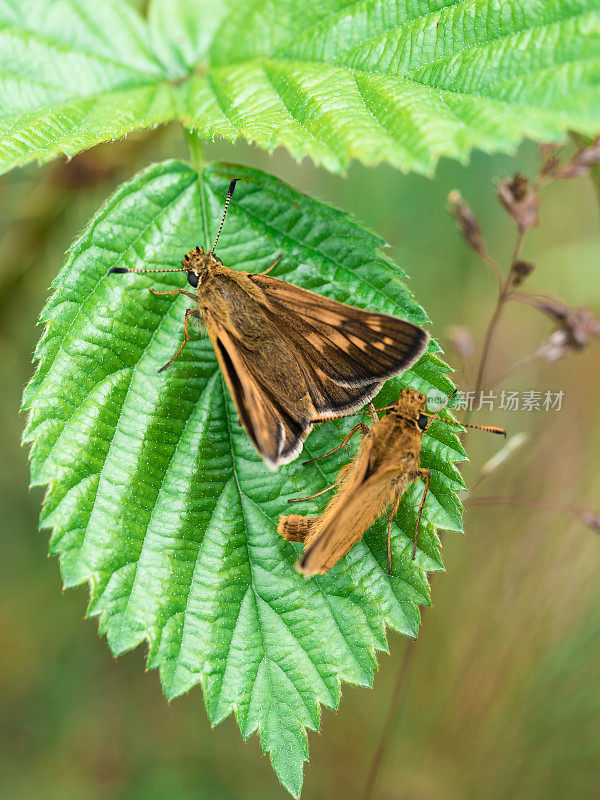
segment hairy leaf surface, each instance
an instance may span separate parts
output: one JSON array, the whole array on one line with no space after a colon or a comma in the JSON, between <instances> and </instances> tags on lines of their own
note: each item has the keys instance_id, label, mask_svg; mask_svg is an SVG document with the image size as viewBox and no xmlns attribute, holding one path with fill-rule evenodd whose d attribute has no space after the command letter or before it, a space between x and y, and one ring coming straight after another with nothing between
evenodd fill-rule
<instances>
[{"instance_id":1,"label":"hairy leaf surface","mask_svg":"<svg viewBox=\"0 0 600 800\"><path fill-rule=\"evenodd\" d=\"M155 297L148 289L185 285L185 274L146 276L106 274L112 266L177 267L183 255L196 244L211 247L233 167L213 164L200 175L183 162L170 161L151 166L115 192L72 248L41 318L46 328L37 350L38 369L24 396L30 419L25 438L32 446L32 483L48 485L41 525L51 529L51 552L58 554L65 587L90 582L91 608L116 655L148 641L148 666L158 668L166 695L171 699L201 683L210 720L215 724L234 711L244 738L257 729L280 779L295 796L301 790L302 762L308 758L306 732L319 726L320 705L337 707L342 680L369 686L376 663L375 651L386 648L386 625L410 637L418 634L419 606L430 602L426 572L443 568L434 525L460 531L461 517L456 491L463 485L454 463L465 455L453 432L439 421L424 439L423 463L435 472L415 562L410 557L420 485L406 493L393 532L393 577L387 571L385 522L376 525L327 576L305 580L293 568L298 548L276 535L278 515L289 511L288 497L309 495L331 484L348 457L344 450L307 468L298 460L274 473L266 469L240 425L208 339L199 335L165 373L156 373L180 343L186 298ZM403 273L379 252L383 242L340 211L305 197L271 176L235 166L239 182L217 251L226 264L249 271L263 270L280 253L284 254L272 274L336 299L426 322L426 317L402 282ZM433 342L428 353L406 375L387 384L378 402L394 400L401 384L449 391L451 385ZM352 418L320 426L307 440L304 453L310 456L330 450L356 421ZM319 513L325 497L301 504L301 512Z\"/></svg>"},{"instance_id":2,"label":"hairy leaf surface","mask_svg":"<svg viewBox=\"0 0 600 800\"><path fill-rule=\"evenodd\" d=\"M539 140L558 140L568 127L593 136L600 128L600 0L264 0L151 0L147 22L133 8L117 0L91 3L81 0L0 0L0 168L7 169L35 158L44 162L62 152L68 155L139 128L177 119L206 139L243 137L268 150L284 145L297 160L307 156L333 170L341 170L355 157L370 165L385 160L402 169L431 171L440 155L466 159L472 148L510 150L526 135Z\"/></svg>"}]
</instances>

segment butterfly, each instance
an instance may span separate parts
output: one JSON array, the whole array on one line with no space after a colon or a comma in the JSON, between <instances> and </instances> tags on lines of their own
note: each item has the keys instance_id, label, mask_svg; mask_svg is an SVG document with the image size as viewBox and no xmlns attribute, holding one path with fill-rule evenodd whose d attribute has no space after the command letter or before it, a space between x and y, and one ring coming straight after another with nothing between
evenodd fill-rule
<instances>
[{"instance_id":1,"label":"butterfly","mask_svg":"<svg viewBox=\"0 0 600 800\"><path fill-rule=\"evenodd\" d=\"M347 445L352 435L361 429L364 435L356 458L342 469L336 483L313 497L339 487L321 515L316 517L296 515L280 516L277 532L288 541L303 542L304 549L297 563L297 570L307 576L326 573L342 558L384 512L388 509L388 568L391 575L391 525L405 491L414 481L423 480L425 486L418 512L412 554L412 559L416 557L418 532L431 478L431 471L420 466L420 459L423 434L438 416L442 408L433 416L425 412L427 399L422 393L410 388L404 388L396 403L386 408L387 414L379 420L375 414L374 424L370 428L362 421L352 429L339 446L308 463L324 457ZM464 425L471 428L506 436L504 429L494 426ZM444 419L444 423L458 425L454 420ZM299 498L287 502L296 502L312 498Z\"/></svg>"},{"instance_id":2,"label":"butterfly","mask_svg":"<svg viewBox=\"0 0 600 800\"><path fill-rule=\"evenodd\" d=\"M185 311L183 341L175 354L159 372L169 366L179 355L190 337L188 326L190 317L198 318L205 324L220 367L242 423L257 451L272 469L295 459L315 422L344 415L360 408L373 397L386 380L410 367L423 354L428 342L428 334L418 326L396 317L353 307L324 297L269 275L279 258L263 273L254 274L229 268L214 254L238 178L229 185L223 214L214 244L209 253L199 246L184 256L181 268L170 270L152 270L113 268L108 273L148 273L185 271L194 293L182 288L166 291L150 290L159 295L182 294L195 301L195 306Z\"/></svg>"}]
</instances>

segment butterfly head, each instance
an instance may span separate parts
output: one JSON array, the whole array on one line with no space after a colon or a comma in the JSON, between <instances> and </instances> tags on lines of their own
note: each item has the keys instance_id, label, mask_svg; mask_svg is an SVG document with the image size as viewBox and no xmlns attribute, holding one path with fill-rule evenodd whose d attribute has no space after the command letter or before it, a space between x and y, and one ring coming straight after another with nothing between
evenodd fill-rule
<instances>
[{"instance_id":1,"label":"butterfly head","mask_svg":"<svg viewBox=\"0 0 600 800\"><path fill-rule=\"evenodd\" d=\"M187 274L188 283L195 289L212 268L222 264L221 260L212 253L206 253L203 248L198 246L185 255L182 261L182 265Z\"/></svg>"},{"instance_id":2,"label":"butterfly head","mask_svg":"<svg viewBox=\"0 0 600 800\"><path fill-rule=\"evenodd\" d=\"M419 391L409 388L404 388L401 392L398 401L392 408L390 413L399 417L416 423L420 430L424 430L426 425L429 420L423 413L426 406L426 397Z\"/></svg>"}]
</instances>

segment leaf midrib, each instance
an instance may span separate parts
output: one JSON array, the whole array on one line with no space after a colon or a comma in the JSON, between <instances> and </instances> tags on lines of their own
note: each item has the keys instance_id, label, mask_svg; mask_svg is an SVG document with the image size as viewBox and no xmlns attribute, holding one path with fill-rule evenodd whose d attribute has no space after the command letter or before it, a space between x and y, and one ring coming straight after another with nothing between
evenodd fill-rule
<instances>
[{"instance_id":1,"label":"leaf midrib","mask_svg":"<svg viewBox=\"0 0 600 800\"><path fill-rule=\"evenodd\" d=\"M165 482L179 453L179 448L184 438L193 417L195 409L201 404L204 397L213 391L215 382L218 378L218 370L215 364L215 370L212 376L207 381L194 404L190 408L175 446L164 469L148 519L144 527L144 533L139 551L134 562L128 562L134 564L134 574L122 617L123 623L127 623L127 615L134 592L143 555L147 546L149 533L163 495ZM189 604L196 564L191 574L191 579L184 611L184 618ZM208 426L208 416L202 428L201 438L205 439ZM203 539L198 545L197 561L199 560L202 550ZM128 395L133 381L133 374L127 393ZM181 647L183 641L183 635L179 646ZM124 406L128 397L122 402ZM166 627L167 619L162 627ZM215 503L215 509L217 504L218 499ZM152 338L149 345L153 342Z\"/></svg>"},{"instance_id":2,"label":"leaf midrib","mask_svg":"<svg viewBox=\"0 0 600 800\"><path fill-rule=\"evenodd\" d=\"M263 626L259 601L266 603L280 619L312 665L315 672L328 694L330 693L313 659L303 646L297 637L280 615L260 593L256 586L254 575L253 560L251 556L248 534L248 527L242 501L242 496L247 497L251 502L255 502L242 491L237 470L237 462L233 446L233 440L227 402L227 391L225 387L224 380L221 375L221 384L231 459L232 467L232 475L235 481L244 529L244 535L250 575L250 584L248 588L252 590L259 624L262 651L264 655L264 660L277 664L288 678L305 706L308 715L311 720L313 715L304 698L301 691L296 685L289 673L279 666L278 662L269 656L263 633ZM260 666L260 662L253 680L253 691ZM226 659L228 660L233 636L229 641L228 651ZM222 688L224 671L219 688L219 700ZM271 697L276 696L271 691Z\"/></svg>"}]
</instances>

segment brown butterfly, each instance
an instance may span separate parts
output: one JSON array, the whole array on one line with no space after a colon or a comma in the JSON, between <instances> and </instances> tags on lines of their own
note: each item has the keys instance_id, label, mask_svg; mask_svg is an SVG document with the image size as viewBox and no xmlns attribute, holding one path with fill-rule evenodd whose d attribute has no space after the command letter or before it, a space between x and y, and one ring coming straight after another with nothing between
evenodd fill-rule
<instances>
[{"instance_id":1,"label":"brown butterfly","mask_svg":"<svg viewBox=\"0 0 600 800\"><path fill-rule=\"evenodd\" d=\"M113 268L108 273L144 273L185 271L190 285L196 289L196 295L182 288L154 294L168 295L183 294L196 302L198 307L186 309L183 342L175 354L160 371L173 362L189 339L188 324L190 316L204 321L216 355L241 421L260 455L273 468L293 460L298 454L315 420L340 416L360 408L375 395L385 380L403 371L415 362L426 348L429 335L420 327L392 316L363 310L334 301L267 275L279 258L264 273L254 274L230 269L214 254L237 179L230 182L223 215L214 245L208 254L199 246L185 255L180 270L145 270Z\"/></svg>"},{"instance_id":2,"label":"brown butterfly","mask_svg":"<svg viewBox=\"0 0 600 800\"><path fill-rule=\"evenodd\" d=\"M319 495L337 486L340 490L331 500L321 515L316 517L293 515L279 517L278 532L285 540L303 542L304 550L297 563L298 570L306 576L326 573L357 543L380 515L388 508L388 567L391 574L391 524L406 488L416 480L424 480L425 488L418 512L412 558L416 555L418 531L431 477L430 471L419 466L423 433L437 416L425 414L426 396L413 389L407 388L402 390L398 401L387 409L389 413L374 423L370 429L362 422L353 428L339 447L319 457L324 457L347 445L352 435L360 429L365 433L356 458L340 472L337 482ZM493 426L469 426L470 427L506 436L504 429ZM449 420L442 420L451 424L459 424Z\"/></svg>"}]
</instances>

